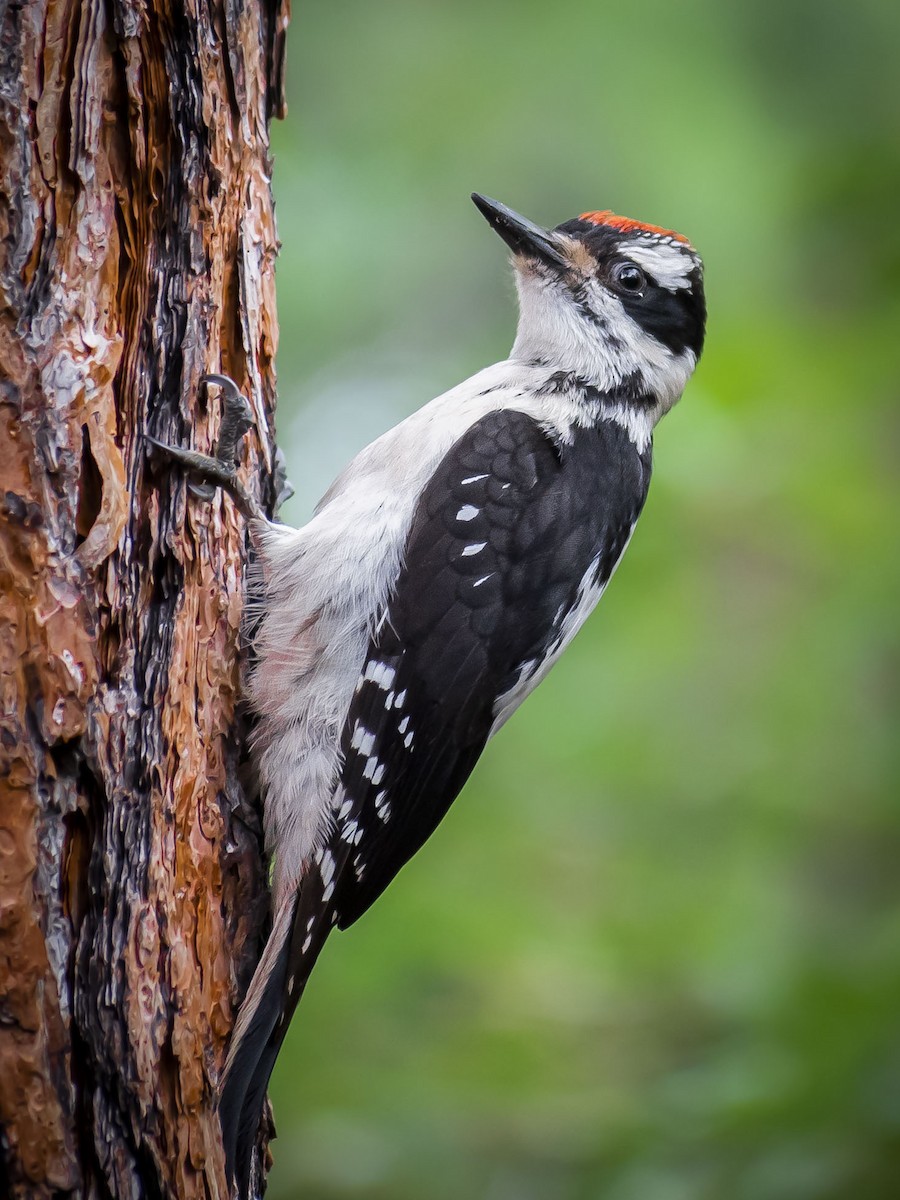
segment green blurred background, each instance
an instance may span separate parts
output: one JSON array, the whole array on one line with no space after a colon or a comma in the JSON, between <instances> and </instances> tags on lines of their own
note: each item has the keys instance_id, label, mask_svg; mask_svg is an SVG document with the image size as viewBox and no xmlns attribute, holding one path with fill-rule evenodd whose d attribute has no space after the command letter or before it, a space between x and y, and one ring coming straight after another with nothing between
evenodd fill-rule
<instances>
[{"instance_id":1,"label":"green blurred background","mask_svg":"<svg viewBox=\"0 0 900 1200\"><path fill-rule=\"evenodd\" d=\"M279 228L280 434L297 492L284 518L298 524L350 454L425 401L508 351L514 331L514 296L504 248L467 199L477 188L548 224L601 207L686 231L707 260L708 349L684 400L657 432L655 476L644 518L614 585L559 667L492 745L440 831L358 926L328 943L272 1080L278 1135L269 1195L280 1200L876 1200L900 1196L900 825L898 814L898 345L900 341L900 4L638 0L630 4L342 0L298 5L289 33L288 120L273 131Z\"/></svg>"}]
</instances>

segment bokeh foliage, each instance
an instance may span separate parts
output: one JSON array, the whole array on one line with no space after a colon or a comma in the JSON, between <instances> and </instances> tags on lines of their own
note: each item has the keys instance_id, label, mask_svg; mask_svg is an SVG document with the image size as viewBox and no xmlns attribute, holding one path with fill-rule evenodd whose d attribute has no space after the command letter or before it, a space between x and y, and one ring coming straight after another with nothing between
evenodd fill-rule
<instances>
[{"instance_id":1,"label":"bokeh foliage","mask_svg":"<svg viewBox=\"0 0 900 1200\"><path fill-rule=\"evenodd\" d=\"M342 3L299 5L290 35L289 120L274 132L280 238L280 434L298 491L285 516L297 524L351 452L417 406L508 350L515 309L504 250L466 198L475 187L548 224L603 206L687 232L707 260L709 348L684 400L658 431L651 499L622 571L567 657L494 743L441 830L360 925L329 943L293 1026L272 1083L278 1130L270 1194L277 1200L883 1200L900 1196L900 829L898 817L898 331L900 327L900 110L897 81L900 7L886 2L644 0L609 7L584 0Z\"/></svg>"}]
</instances>

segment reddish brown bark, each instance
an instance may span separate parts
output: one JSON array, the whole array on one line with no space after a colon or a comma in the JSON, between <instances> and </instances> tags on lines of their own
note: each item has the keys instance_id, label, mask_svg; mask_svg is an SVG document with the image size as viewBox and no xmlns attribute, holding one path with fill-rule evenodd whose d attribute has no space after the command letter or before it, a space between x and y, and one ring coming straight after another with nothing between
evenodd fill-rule
<instances>
[{"instance_id":1,"label":"reddish brown bark","mask_svg":"<svg viewBox=\"0 0 900 1200\"><path fill-rule=\"evenodd\" d=\"M220 1136L213 1101L223 1050L264 918L265 896L255 812L239 787L238 641L245 548L243 524L228 499L205 504L187 495L182 477L153 469L142 434L207 450L214 442L221 406L197 393L204 370L231 373L252 399L258 428L244 441L242 477L248 489L271 505L276 327L273 268L276 250L267 125L279 109L286 1L33 0L0 10L0 1194L16 1196L225 1196Z\"/></svg>"}]
</instances>

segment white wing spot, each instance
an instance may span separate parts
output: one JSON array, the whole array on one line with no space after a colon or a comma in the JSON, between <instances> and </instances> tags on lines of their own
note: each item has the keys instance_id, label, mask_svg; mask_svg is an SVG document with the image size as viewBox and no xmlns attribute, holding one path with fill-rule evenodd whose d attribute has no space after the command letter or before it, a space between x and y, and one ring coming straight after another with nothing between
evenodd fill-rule
<instances>
[{"instance_id":1,"label":"white wing spot","mask_svg":"<svg viewBox=\"0 0 900 1200\"><path fill-rule=\"evenodd\" d=\"M352 844L358 829L358 825L356 820L352 820L346 824L341 833L341 839L351 844Z\"/></svg>"},{"instance_id":2,"label":"white wing spot","mask_svg":"<svg viewBox=\"0 0 900 1200\"><path fill-rule=\"evenodd\" d=\"M393 683L396 673L394 668L384 663L374 660L370 660L365 667L364 679L371 681L384 690L389 690Z\"/></svg>"},{"instance_id":3,"label":"white wing spot","mask_svg":"<svg viewBox=\"0 0 900 1200\"><path fill-rule=\"evenodd\" d=\"M371 781L375 771L380 765L376 756L371 756L366 761L363 771L363 777Z\"/></svg>"},{"instance_id":4,"label":"white wing spot","mask_svg":"<svg viewBox=\"0 0 900 1200\"><path fill-rule=\"evenodd\" d=\"M456 515L456 519L460 521L467 522L472 520L479 514L479 509L472 505L467 504L462 506Z\"/></svg>"},{"instance_id":5,"label":"white wing spot","mask_svg":"<svg viewBox=\"0 0 900 1200\"><path fill-rule=\"evenodd\" d=\"M334 876L335 870L335 861L333 855L329 850L325 849L321 854L320 869L322 880L326 887L330 884Z\"/></svg>"},{"instance_id":6,"label":"white wing spot","mask_svg":"<svg viewBox=\"0 0 900 1200\"><path fill-rule=\"evenodd\" d=\"M404 739L404 747L409 748L412 744L414 735L411 730Z\"/></svg>"},{"instance_id":7,"label":"white wing spot","mask_svg":"<svg viewBox=\"0 0 900 1200\"><path fill-rule=\"evenodd\" d=\"M302 948L302 953L306 953L308 951L311 944L311 933L305 939Z\"/></svg>"},{"instance_id":8,"label":"white wing spot","mask_svg":"<svg viewBox=\"0 0 900 1200\"><path fill-rule=\"evenodd\" d=\"M386 769L384 765L379 763L376 768L372 777L372 783L376 785L380 784L384 776Z\"/></svg>"},{"instance_id":9,"label":"white wing spot","mask_svg":"<svg viewBox=\"0 0 900 1200\"><path fill-rule=\"evenodd\" d=\"M474 483L489 477L487 473L482 473L466 478L461 481L462 486Z\"/></svg>"},{"instance_id":10,"label":"white wing spot","mask_svg":"<svg viewBox=\"0 0 900 1200\"><path fill-rule=\"evenodd\" d=\"M338 813L338 819L342 820L346 818L352 810L353 806L353 801L349 799L344 802L344 803Z\"/></svg>"},{"instance_id":11,"label":"white wing spot","mask_svg":"<svg viewBox=\"0 0 900 1200\"><path fill-rule=\"evenodd\" d=\"M288 980L287 985L287 990L288 996L292 994L295 984L295 976L291 975ZM304 949L306 948L304 945Z\"/></svg>"},{"instance_id":12,"label":"white wing spot","mask_svg":"<svg viewBox=\"0 0 900 1200\"><path fill-rule=\"evenodd\" d=\"M370 754L375 742L375 735L367 730L361 724L357 723L355 727L351 743L351 748L358 751L365 756Z\"/></svg>"},{"instance_id":13,"label":"white wing spot","mask_svg":"<svg viewBox=\"0 0 900 1200\"><path fill-rule=\"evenodd\" d=\"M407 693L406 689L396 695L394 703L394 708L401 708L405 701Z\"/></svg>"},{"instance_id":14,"label":"white wing spot","mask_svg":"<svg viewBox=\"0 0 900 1200\"><path fill-rule=\"evenodd\" d=\"M410 718L407 714L403 719L398 726L398 731L402 734L406 733L410 720Z\"/></svg>"},{"instance_id":15,"label":"white wing spot","mask_svg":"<svg viewBox=\"0 0 900 1200\"><path fill-rule=\"evenodd\" d=\"M494 572L492 572L480 578L473 583L473 587L479 587L485 582L493 576Z\"/></svg>"},{"instance_id":16,"label":"white wing spot","mask_svg":"<svg viewBox=\"0 0 900 1200\"><path fill-rule=\"evenodd\" d=\"M324 903L325 902L329 901L333 894L335 885L333 881L328 884L323 893L322 899Z\"/></svg>"},{"instance_id":17,"label":"white wing spot","mask_svg":"<svg viewBox=\"0 0 900 1200\"><path fill-rule=\"evenodd\" d=\"M472 556L481 552L485 547L487 543L485 542L481 542L468 545L462 550L462 557Z\"/></svg>"}]
</instances>

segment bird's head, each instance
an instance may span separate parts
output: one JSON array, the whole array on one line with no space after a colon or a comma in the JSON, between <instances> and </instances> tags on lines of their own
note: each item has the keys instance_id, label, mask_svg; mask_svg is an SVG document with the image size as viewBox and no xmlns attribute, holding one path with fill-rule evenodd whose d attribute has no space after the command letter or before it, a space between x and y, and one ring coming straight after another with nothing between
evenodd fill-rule
<instances>
[{"instance_id":1,"label":"bird's head","mask_svg":"<svg viewBox=\"0 0 900 1200\"><path fill-rule=\"evenodd\" d=\"M519 327L511 357L574 372L601 389L645 405L651 399L661 416L679 397L698 360L703 345L706 314L702 262L686 238L671 231L613 215L609 211L585 213L552 229L542 228L503 205L476 193L472 197L477 207L512 250L520 305Z\"/></svg>"}]
</instances>

